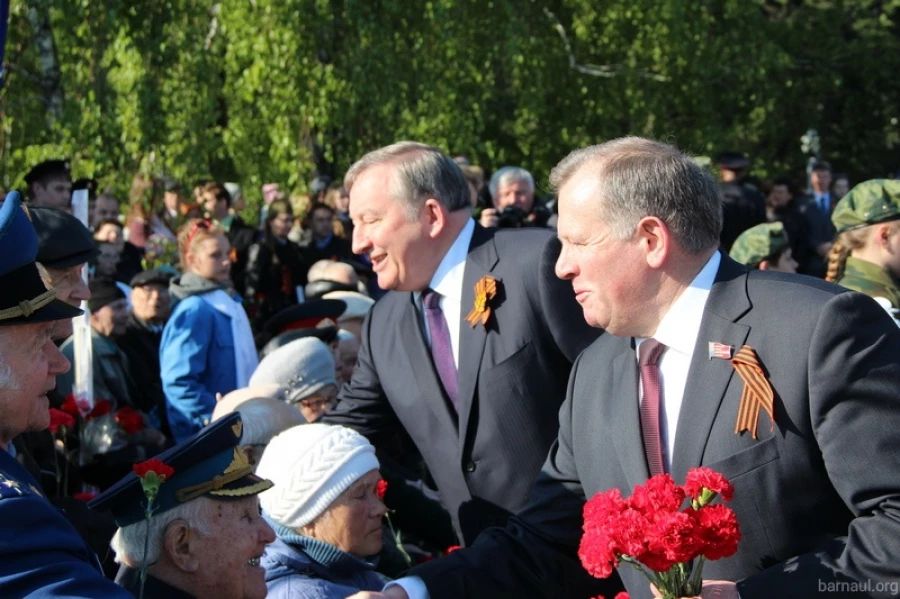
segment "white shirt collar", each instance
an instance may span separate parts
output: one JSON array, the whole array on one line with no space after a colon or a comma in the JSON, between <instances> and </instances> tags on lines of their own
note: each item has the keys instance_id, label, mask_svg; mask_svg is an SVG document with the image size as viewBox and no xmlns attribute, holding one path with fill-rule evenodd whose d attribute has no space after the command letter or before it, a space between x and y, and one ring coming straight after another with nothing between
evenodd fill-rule
<instances>
[{"instance_id":1,"label":"white shirt collar","mask_svg":"<svg viewBox=\"0 0 900 599\"><path fill-rule=\"evenodd\" d=\"M465 269L465 264L475 227L475 220L469 219L441 261L430 282L429 287L445 298L453 300L457 303L461 301L462 287ZM417 302L421 294L417 292L416 296Z\"/></svg>"},{"instance_id":2,"label":"white shirt collar","mask_svg":"<svg viewBox=\"0 0 900 599\"><path fill-rule=\"evenodd\" d=\"M669 348L690 358L693 354L699 332L705 306L713 283L721 263L721 254L717 250L689 285L676 300L662 318L653 338Z\"/></svg>"}]
</instances>

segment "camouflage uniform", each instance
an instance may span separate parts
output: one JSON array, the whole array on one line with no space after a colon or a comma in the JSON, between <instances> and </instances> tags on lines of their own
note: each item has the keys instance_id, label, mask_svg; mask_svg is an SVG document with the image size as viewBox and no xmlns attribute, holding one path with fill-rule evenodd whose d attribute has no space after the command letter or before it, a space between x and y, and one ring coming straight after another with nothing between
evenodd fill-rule
<instances>
[{"instance_id":1,"label":"camouflage uniform","mask_svg":"<svg viewBox=\"0 0 900 599\"><path fill-rule=\"evenodd\" d=\"M877 179L864 182L853 188L837 205L832 215L832 219L838 234L871 225L900 219L900 180ZM835 283L847 288L864 293L876 299L884 298L890 303L892 315L897 318L900 307L900 283L884 269L872 263L848 256L843 274Z\"/></svg>"},{"instance_id":2,"label":"camouflage uniform","mask_svg":"<svg viewBox=\"0 0 900 599\"><path fill-rule=\"evenodd\" d=\"M742 264L755 267L762 261L779 255L790 244L782 222L774 222L756 225L740 234L735 241L729 253L729 257Z\"/></svg>"}]
</instances>

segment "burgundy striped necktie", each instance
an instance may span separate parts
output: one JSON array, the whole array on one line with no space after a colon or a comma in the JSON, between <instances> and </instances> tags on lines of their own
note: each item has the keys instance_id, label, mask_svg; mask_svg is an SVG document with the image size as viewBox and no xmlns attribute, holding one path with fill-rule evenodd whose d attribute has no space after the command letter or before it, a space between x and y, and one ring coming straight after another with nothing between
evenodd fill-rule
<instances>
[{"instance_id":1,"label":"burgundy striped necktie","mask_svg":"<svg viewBox=\"0 0 900 599\"><path fill-rule=\"evenodd\" d=\"M423 305L431 342L431 352L434 364L444 389L454 408L458 411L458 377L457 370L454 360L450 335L446 319L440 305L440 294L430 289L426 289L422 295Z\"/></svg>"},{"instance_id":2,"label":"burgundy striped necktie","mask_svg":"<svg viewBox=\"0 0 900 599\"><path fill-rule=\"evenodd\" d=\"M666 472L665 463L661 437L660 424L662 401L658 362L666 346L653 339L647 339L638 347L639 364L642 387L642 396L640 404L640 419L644 448L651 476Z\"/></svg>"}]
</instances>

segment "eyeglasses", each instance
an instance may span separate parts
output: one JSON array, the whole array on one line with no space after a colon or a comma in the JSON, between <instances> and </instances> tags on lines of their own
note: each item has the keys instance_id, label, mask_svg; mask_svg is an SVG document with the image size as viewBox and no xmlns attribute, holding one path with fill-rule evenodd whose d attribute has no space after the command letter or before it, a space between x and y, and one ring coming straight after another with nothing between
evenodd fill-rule
<instances>
[{"instance_id":1,"label":"eyeglasses","mask_svg":"<svg viewBox=\"0 0 900 599\"><path fill-rule=\"evenodd\" d=\"M329 409L333 408L338 402L338 397L332 397L330 398L317 398L301 399L298 403L307 408L317 410L324 408Z\"/></svg>"}]
</instances>

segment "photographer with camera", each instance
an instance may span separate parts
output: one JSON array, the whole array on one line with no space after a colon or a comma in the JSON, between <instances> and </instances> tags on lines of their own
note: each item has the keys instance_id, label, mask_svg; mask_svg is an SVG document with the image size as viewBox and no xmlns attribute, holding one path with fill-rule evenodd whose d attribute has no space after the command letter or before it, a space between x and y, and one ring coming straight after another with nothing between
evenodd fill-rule
<instances>
[{"instance_id":1,"label":"photographer with camera","mask_svg":"<svg viewBox=\"0 0 900 599\"><path fill-rule=\"evenodd\" d=\"M541 202L535 202L533 176L526 170L519 167L506 166L496 171L489 182L489 189L493 203L493 208L486 208L481 211L479 222L483 227L492 228L546 227L551 213Z\"/></svg>"}]
</instances>

